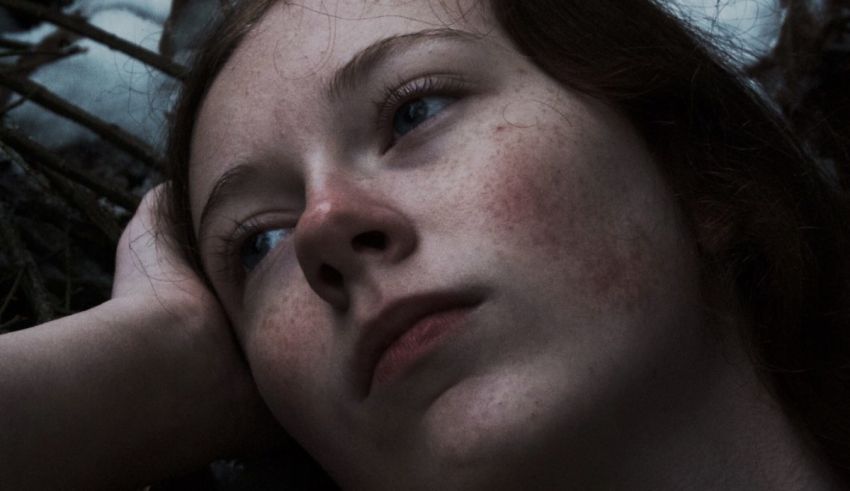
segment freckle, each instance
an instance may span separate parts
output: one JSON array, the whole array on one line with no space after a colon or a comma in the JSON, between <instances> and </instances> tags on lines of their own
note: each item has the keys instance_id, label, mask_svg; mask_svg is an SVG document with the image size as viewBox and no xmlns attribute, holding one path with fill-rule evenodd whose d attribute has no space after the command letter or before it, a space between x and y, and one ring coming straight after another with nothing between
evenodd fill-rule
<instances>
[{"instance_id":1,"label":"freckle","mask_svg":"<svg viewBox=\"0 0 850 491\"><path fill-rule=\"evenodd\" d=\"M495 129L496 132L500 132L506 129L504 125L498 125Z\"/></svg>"},{"instance_id":2,"label":"freckle","mask_svg":"<svg viewBox=\"0 0 850 491\"><path fill-rule=\"evenodd\" d=\"M596 250L596 254L588 253L588 258L585 263L585 267L589 276L590 292L594 298L604 298L610 295L616 296L617 292L613 291L619 284L623 271L622 266L613 252L604 247L600 250Z\"/></svg>"},{"instance_id":3,"label":"freckle","mask_svg":"<svg viewBox=\"0 0 850 491\"><path fill-rule=\"evenodd\" d=\"M276 325L279 320L279 316L280 310L277 305L273 305L266 310L262 317L262 331L267 332L275 330Z\"/></svg>"}]
</instances>

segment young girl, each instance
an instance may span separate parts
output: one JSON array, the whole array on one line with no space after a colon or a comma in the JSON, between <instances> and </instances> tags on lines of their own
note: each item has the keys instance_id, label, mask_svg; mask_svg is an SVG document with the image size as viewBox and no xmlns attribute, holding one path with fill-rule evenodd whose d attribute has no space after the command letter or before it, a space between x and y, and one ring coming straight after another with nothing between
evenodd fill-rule
<instances>
[{"instance_id":1,"label":"young girl","mask_svg":"<svg viewBox=\"0 0 850 491\"><path fill-rule=\"evenodd\" d=\"M77 459L62 469L84 484L138 483L271 439L272 417L345 489L839 489L848 482L848 288L846 204L757 97L668 14L651 1L303 1L247 0L231 13L199 59L176 115L171 144L173 175L167 190L149 195L121 240L113 301L94 310L23 333L3 346L3 393L25 393L32 414L3 405L4 427L51 436L53 452L77 438L87 459L109 459L108 470L87 468ZM33 353L50 362L41 380L14 381L13 363ZM14 466L32 465L35 443L3 436ZM168 199L169 241L157 232L153 212L157 199ZM98 373L94 387L71 386L83 374ZM21 483L61 482L39 475ZM77 422L87 410L100 420ZM91 341L108 330L111 343Z\"/></svg>"}]
</instances>

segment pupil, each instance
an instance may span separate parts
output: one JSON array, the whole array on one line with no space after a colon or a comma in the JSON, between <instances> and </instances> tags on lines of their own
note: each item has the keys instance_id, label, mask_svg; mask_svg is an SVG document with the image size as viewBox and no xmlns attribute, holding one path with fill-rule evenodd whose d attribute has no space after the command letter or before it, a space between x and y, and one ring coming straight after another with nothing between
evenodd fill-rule
<instances>
[{"instance_id":1,"label":"pupil","mask_svg":"<svg viewBox=\"0 0 850 491\"><path fill-rule=\"evenodd\" d=\"M401 106L395 114L393 121L393 130L397 136L402 136L409 132L439 112L451 103L452 99L447 97L435 96L429 96L413 100Z\"/></svg>"},{"instance_id":2,"label":"pupil","mask_svg":"<svg viewBox=\"0 0 850 491\"><path fill-rule=\"evenodd\" d=\"M244 244L241 253L242 266L248 271L252 270L277 244L281 240L285 237L286 233L284 229L275 229L263 232L255 236Z\"/></svg>"},{"instance_id":3,"label":"pupil","mask_svg":"<svg viewBox=\"0 0 850 491\"><path fill-rule=\"evenodd\" d=\"M423 118L427 115L427 106L421 99L415 103L409 106L408 115L408 123L414 123Z\"/></svg>"}]
</instances>

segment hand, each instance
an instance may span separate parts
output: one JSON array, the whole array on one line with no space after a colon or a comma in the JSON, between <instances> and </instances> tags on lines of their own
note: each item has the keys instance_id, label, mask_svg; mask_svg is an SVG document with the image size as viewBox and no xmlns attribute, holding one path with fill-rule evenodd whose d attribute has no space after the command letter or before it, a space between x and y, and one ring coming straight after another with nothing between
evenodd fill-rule
<instances>
[{"instance_id":1,"label":"hand","mask_svg":"<svg viewBox=\"0 0 850 491\"><path fill-rule=\"evenodd\" d=\"M160 211L167 196L166 185L162 184L147 192L135 214L125 229L118 243L112 298L129 297L156 299L161 303L171 304L179 310L182 302L196 310L209 311L217 325L225 321L224 316L216 299L197 276L178 250L171 237L166 234L167 227L161 226L164 218Z\"/></svg>"},{"instance_id":2,"label":"hand","mask_svg":"<svg viewBox=\"0 0 850 491\"><path fill-rule=\"evenodd\" d=\"M224 314L215 297L161 233L156 208L164 193L161 187L147 194L119 242L113 299L88 310L0 337L0 487L11 489L131 489L176 474L189 472L216 458L262 449L278 441L283 433L260 398Z\"/></svg>"},{"instance_id":3,"label":"hand","mask_svg":"<svg viewBox=\"0 0 850 491\"><path fill-rule=\"evenodd\" d=\"M166 329L182 329L192 340L193 349L186 357L202 357L201 364L209 364L211 377L224 371L228 382L221 387L232 387L235 378L237 382L238 403L242 405L238 417L227 423L233 430L234 451L257 451L279 442L284 434L259 397L239 350L225 314L217 299L183 257L173 240L166 232L160 208L168 197L165 185L160 185L147 193L119 240L112 297L128 301L145 309L167 313L173 322L164 323Z\"/></svg>"}]
</instances>

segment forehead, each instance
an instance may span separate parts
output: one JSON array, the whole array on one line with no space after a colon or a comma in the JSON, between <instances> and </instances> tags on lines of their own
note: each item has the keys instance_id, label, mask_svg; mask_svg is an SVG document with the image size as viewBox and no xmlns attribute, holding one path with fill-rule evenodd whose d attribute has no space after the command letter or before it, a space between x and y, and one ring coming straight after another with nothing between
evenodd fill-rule
<instances>
[{"instance_id":1,"label":"forehead","mask_svg":"<svg viewBox=\"0 0 850 491\"><path fill-rule=\"evenodd\" d=\"M243 160L248 148L261 146L260 142L273 140L269 132L274 131L282 144L297 151L299 134L303 135L315 121L314 116L328 103L321 89L332 74L368 45L390 37L439 28L450 28L478 35L488 33L491 24L480 0L336 0L308 0L295 3L282 0L274 4L255 28L248 34L214 81L200 109L194 130L190 164L191 202L195 224L202 203L218 177Z\"/></svg>"}]
</instances>

